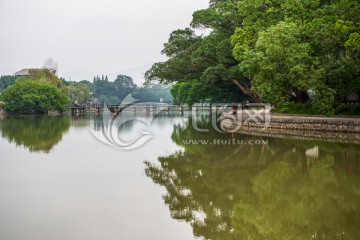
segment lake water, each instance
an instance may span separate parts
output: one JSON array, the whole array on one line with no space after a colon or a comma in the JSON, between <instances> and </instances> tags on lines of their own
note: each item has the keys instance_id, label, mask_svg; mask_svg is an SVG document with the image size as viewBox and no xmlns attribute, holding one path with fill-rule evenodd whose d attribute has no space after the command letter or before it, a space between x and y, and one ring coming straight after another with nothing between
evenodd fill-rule
<instances>
[{"instance_id":1,"label":"lake water","mask_svg":"<svg viewBox=\"0 0 360 240\"><path fill-rule=\"evenodd\" d=\"M214 239L269 239L360 239L360 145L253 136L218 132L213 128L211 116L205 114L195 117L188 113L176 113L153 115L127 113L116 118L109 116L100 117L40 116L9 117L0 119L0 240L111 240L115 239L138 240L148 239L161 240Z\"/></svg>"}]
</instances>

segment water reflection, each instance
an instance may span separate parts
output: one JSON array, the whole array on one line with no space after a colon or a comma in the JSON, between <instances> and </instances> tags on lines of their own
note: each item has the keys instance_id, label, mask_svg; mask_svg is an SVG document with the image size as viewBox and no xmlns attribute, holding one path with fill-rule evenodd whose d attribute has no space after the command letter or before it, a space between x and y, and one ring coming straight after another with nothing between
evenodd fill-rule
<instances>
[{"instance_id":1,"label":"water reflection","mask_svg":"<svg viewBox=\"0 0 360 240\"><path fill-rule=\"evenodd\" d=\"M69 117L65 116L10 116L0 120L0 128L2 137L9 140L9 142L14 143L18 146L22 146L29 149L30 152L43 152L48 153L54 146L60 142L64 133L69 129L70 125L70 121Z\"/></svg>"},{"instance_id":2,"label":"water reflection","mask_svg":"<svg viewBox=\"0 0 360 240\"><path fill-rule=\"evenodd\" d=\"M121 149L131 150L138 149L142 146L148 143L151 139L155 137L156 133L159 133L159 128L163 128L172 129L172 124L175 119L177 121L183 117L177 113L170 114L162 112L158 113L150 114L143 112L138 113L130 112L123 112L118 115L116 115L109 113L105 113L94 120L94 125L92 131L93 136L102 143Z\"/></svg>"},{"instance_id":3,"label":"water reflection","mask_svg":"<svg viewBox=\"0 0 360 240\"><path fill-rule=\"evenodd\" d=\"M171 112L161 112L157 113L139 112L131 112L123 112L117 116L113 114L109 113L104 113L103 115L95 116L93 118L93 129L97 131L101 131L102 129L107 128L112 124L118 127L122 127L123 131L128 132L132 132L137 125L136 122L144 122L149 126L147 127L154 126L165 127L172 123L172 119L177 119L180 117L188 117L189 113Z\"/></svg>"},{"instance_id":4,"label":"water reflection","mask_svg":"<svg viewBox=\"0 0 360 240\"><path fill-rule=\"evenodd\" d=\"M71 119L71 127L78 128L89 128L90 123L93 118L93 116L72 116Z\"/></svg>"},{"instance_id":5,"label":"water reflection","mask_svg":"<svg viewBox=\"0 0 360 240\"><path fill-rule=\"evenodd\" d=\"M174 219L185 221L191 224L195 236L207 239L351 239L360 239L360 230L358 226L360 219L360 149L358 145L330 143L326 142L254 137L245 135L220 134L212 130L209 117L198 118L197 125L210 130L206 134L196 131L190 126L175 125L171 139L185 150L158 159L158 164L146 162L146 174L156 183L165 187L167 192L163 197ZM226 140L234 138L244 140L243 143L249 143L249 140L260 139L266 144L257 145L241 144L221 144L214 146L213 139ZM208 144L188 144L190 140L209 140Z\"/></svg>"}]
</instances>

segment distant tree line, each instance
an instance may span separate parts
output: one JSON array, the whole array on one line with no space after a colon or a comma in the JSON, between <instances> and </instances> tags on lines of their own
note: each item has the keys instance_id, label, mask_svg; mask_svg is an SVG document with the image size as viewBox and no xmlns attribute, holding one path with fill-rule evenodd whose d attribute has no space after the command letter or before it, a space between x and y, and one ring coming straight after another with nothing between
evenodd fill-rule
<instances>
[{"instance_id":1,"label":"distant tree line","mask_svg":"<svg viewBox=\"0 0 360 240\"><path fill-rule=\"evenodd\" d=\"M125 97L130 96L136 100L143 102L160 102L161 100L164 102L172 102L173 98L170 92L172 85L165 85L157 83L146 84L143 86L139 87L134 83L132 78L128 76L124 75L118 75L116 79L113 82L109 81L107 76L102 75L101 78L98 76L94 77L93 82L88 81L84 80L78 83L85 85L89 88L92 93L93 100L101 104L107 103L108 104L120 104Z\"/></svg>"},{"instance_id":2,"label":"distant tree line","mask_svg":"<svg viewBox=\"0 0 360 240\"><path fill-rule=\"evenodd\" d=\"M172 97L170 93L171 86L165 86L154 83L145 85L141 87L137 87L132 78L125 75L118 75L114 81L109 81L107 76L95 76L93 82L85 80L79 82L73 81L67 81L52 74L46 69L31 69L28 76L15 77L17 76L0 76L0 103L1 107L10 112L17 113L46 113L49 111L58 111L62 112L67 110L69 105L76 102L79 104L94 103L105 104L120 104L124 98L130 95L136 100L144 102L172 102Z\"/></svg>"},{"instance_id":3,"label":"distant tree line","mask_svg":"<svg viewBox=\"0 0 360 240\"><path fill-rule=\"evenodd\" d=\"M172 103L173 101L173 97L171 94L172 85L165 85L157 83L150 83L140 87L139 87L131 94L133 98L134 98L142 102L157 102Z\"/></svg>"}]
</instances>

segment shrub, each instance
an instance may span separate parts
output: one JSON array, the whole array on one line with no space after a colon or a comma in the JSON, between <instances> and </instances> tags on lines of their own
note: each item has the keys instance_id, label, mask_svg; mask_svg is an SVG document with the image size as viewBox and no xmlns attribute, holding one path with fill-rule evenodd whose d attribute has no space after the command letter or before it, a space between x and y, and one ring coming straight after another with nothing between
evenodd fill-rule
<instances>
[{"instance_id":1,"label":"shrub","mask_svg":"<svg viewBox=\"0 0 360 240\"><path fill-rule=\"evenodd\" d=\"M23 81L18 81L14 84L10 86L2 91L2 99L5 103L4 108L8 111L18 113L45 113L50 110L65 111L69 103L69 99L67 95L63 93L56 87L52 85L42 83L30 80L25 80Z\"/></svg>"},{"instance_id":2,"label":"shrub","mask_svg":"<svg viewBox=\"0 0 360 240\"><path fill-rule=\"evenodd\" d=\"M360 115L360 104L353 105L349 105L341 104L336 107L335 112L336 115Z\"/></svg>"}]
</instances>

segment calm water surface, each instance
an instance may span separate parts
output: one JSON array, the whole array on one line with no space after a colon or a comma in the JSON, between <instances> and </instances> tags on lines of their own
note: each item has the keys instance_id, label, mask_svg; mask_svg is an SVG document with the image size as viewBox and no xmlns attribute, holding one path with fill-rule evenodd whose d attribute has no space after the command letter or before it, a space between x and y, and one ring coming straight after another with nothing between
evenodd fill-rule
<instances>
[{"instance_id":1,"label":"calm water surface","mask_svg":"<svg viewBox=\"0 0 360 240\"><path fill-rule=\"evenodd\" d=\"M0 240L93 240L132 239L137 240L238 239L360 239L360 145L249 136L220 133L212 129L210 116L200 115L195 120L191 116L175 114L156 116L137 115L140 120L123 123L117 119L112 127L111 118L94 117L42 117L36 116L0 118ZM146 131L153 137L138 149L126 150L103 143L112 139L127 143L142 137ZM103 136L102 141L94 137L91 130ZM207 131L195 131L192 122L199 128ZM128 113L128 119L133 119L132 115Z\"/></svg>"}]
</instances>

